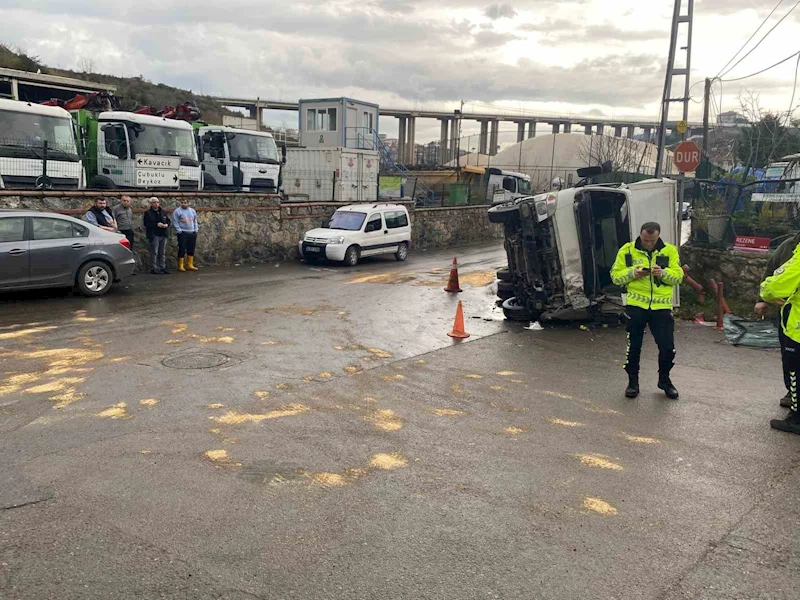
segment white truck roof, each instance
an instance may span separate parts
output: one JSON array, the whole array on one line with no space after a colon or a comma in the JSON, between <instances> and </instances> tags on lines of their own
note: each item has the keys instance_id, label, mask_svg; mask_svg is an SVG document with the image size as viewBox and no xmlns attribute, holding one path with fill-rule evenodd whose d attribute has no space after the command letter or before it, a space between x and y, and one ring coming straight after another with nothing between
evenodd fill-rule
<instances>
[{"instance_id":1,"label":"white truck roof","mask_svg":"<svg viewBox=\"0 0 800 600\"><path fill-rule=\"evenodd\" d=\"M252 130L232 128L228 126L210 125L199 127L199 131L218 131L258 136L272 138L274 137L272 133Z\"/></svg>"},{"instance_id":2,"label":"white truck roof","mask_svg":"<svg viewBox=\"0 0 800 600\"><path fill-rule=\"evenodd\" d=\"M188 122L180 120L151 115L145 115L122 111L108 111L98 114L98 121L123 121L135 123L142 125L165 127L184 130L193 131L192 127Z\"/></svg>"},{"instance_id":3,"label":"white truck roof","mask_svg":"<svg viewBox=\"0 0 800 600\"><path fill-rule=\"evenodd\" d=\"M70 113L61 107L55 106L49 106L27 102L7 99L0 99L0 111L5 111L20 112L30 114L35 114L59 118L67 118L71 119Z\"/></svg>"}]
</instances>

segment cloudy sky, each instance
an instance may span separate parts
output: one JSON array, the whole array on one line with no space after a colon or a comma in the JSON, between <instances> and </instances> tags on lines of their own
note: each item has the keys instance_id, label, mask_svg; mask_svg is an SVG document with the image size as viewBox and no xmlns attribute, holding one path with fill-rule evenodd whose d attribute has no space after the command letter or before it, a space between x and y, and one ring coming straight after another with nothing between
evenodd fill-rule
<instances>
[{"instance_id":1,"label":"cloudy sky","mask_svg":"<svg viewBox=\"0 0 800 600\"><path fill-rule=\"evenodd\" d=\"M77 68L81 59L92 59L95 71L128 76L136 75L203 93L291 100L346 95L393 107L455 108L462 99L476 110L492 103L518 111L656 117L663 84L673 0L437 0L294 0L290 2L270 0L138 0L134 2L5 0L0 5L0 42L19 47L56 67ZM702 78L716 75L772 9L778 0L696 0L692 66L693 98L702 99ZM792 59L763 76L714 88L723 110L736 108L742 88L759 91L763 107L786 112L791 101L796 62ZM729 74L729 78L751 74L795 51L800 32L800 6L755 51ZM416 140L423 141L439 135L436 121L419 121ZM755 41L795 5L795 0L784 0ZM381 129L390 135L396 131L395 119L381 119ZM295 124L294 115L273 114L272 122ZM693 117L700 118L702 106L692 103Z\"/></svg>"}]
</instances>

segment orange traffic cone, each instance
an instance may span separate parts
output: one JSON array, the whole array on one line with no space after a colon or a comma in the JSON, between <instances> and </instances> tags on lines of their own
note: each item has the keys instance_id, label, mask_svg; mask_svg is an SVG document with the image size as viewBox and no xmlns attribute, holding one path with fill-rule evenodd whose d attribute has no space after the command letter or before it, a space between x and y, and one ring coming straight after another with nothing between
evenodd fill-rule
<instances>
[{"instance_id":1,"label":"orange traffic cone","mask_svg":"<svg viewBox=\"0 0 800 600\"><path fill-rule=\"evenodd\" d=\"M448 335L453 338L464 339L471 336L465 330L463 313L462 302L459 300L454 322L453 330Z\"/></svg>"},{"instance_id":2,"label":"orange traffic cone","mask_svg":"<svg viewBox=\"0 0 800 600\"><path fill-rule=\"evenodd\" d=\"M462 292L459 283L457 263L456 257L454 257L450 272L448 284L444 289L447 292L453 293L457 293Z\"/></svg>"}]
</instances>

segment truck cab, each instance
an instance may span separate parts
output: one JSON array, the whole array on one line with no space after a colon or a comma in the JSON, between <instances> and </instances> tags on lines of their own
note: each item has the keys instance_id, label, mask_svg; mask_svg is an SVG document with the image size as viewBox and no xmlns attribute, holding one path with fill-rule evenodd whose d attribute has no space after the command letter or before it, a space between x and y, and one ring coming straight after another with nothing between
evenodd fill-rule
<instances>
[{"instance_id":1,"label":"truck cab","mask_svg":"<svg viewBox=\"0 0 800 600\"><path fill-rule=\"evenodd\" d=\"M157 116L118 111L102 112L96 115L86 110L73 111L73 117L79 128L87 161L87 178L91 188L108 189L117 188L202 190L202 175L192 126L184 121Z\"/></svg>"},{"instance_id":2,"label":"truck cab","mask_svg":"<svg viewBox=\"0 0 800 600\"><path fill-rule=\"evenodd\" d=\"M12 100L0 99L0 168L0 188L31 189L79 189L84 187L84 173L77 146L75 130L69 112L56 106L47 106Z\"/></svg>"},{"instance_id":3,"label":"truck cab","mask_svg":"<svg viewBox=\"0 0 800 600\"><path fill-rule=\"evenodd\" d=\"M203 167L204 188L209 190L218 189L238 189L246 191L269 193L277 193L280 188L281 165L285 162L285 156L280 156L272 133L239 129L214 125L198 127L197 132Z\"/></svg>"},{"instance_id":4,"label":"truck cab","mask_svg":"<svg viewBox=\"0 0 800 600\"><path fill-rule=\"evenodd\" d=\"M530 176L520 173L502 170L497 168L487 168L485 173L487 188L487 194L486 199L493 204L497 204L510 201L525 196L529 196L532 192Z\"/></svg>"}]
</instances>

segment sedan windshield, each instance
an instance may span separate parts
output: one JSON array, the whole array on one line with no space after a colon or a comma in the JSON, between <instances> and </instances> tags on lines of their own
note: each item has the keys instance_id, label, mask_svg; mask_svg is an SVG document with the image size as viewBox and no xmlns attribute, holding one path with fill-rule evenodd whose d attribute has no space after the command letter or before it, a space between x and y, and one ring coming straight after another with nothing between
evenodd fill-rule
<instances>
[{"instance_id":1,"label":"sedan windshield","mask_svg":"<svg viewBox=\"0 0 800 600\"><path fill-rule=\"evenodd\" d=\"M337 211L334 214L328 226L329 229L338 229L352 231L359 231L366 217L366 213L345 211Z\"/></svg>"},{"instance_id":2,"label":"sedan windshield","mask_svg":"<svg viewBox=\"0 0 800 600\"><path fill-rule=\"evenodd\" d=\"M279 164L277 147L273 138L264 136L236 133L229 140L230 155L232 161L237 161L274 164Z\"/></svg>"},{"instance_id":3,"label":"sedan windshield","mask_svg":"<svg viewBox=\"0 0 800 600\"><path fill-rule=\"evenodd\" d=\"M69 118L54 117L22 112L10 111L0 111L0 156L19 158L43 158L44 141L48 144L48 159L77 161L78 158L73 130L73 121Z\"/></svg>"},{"instance_id":4,"label":"sedan windshield","mask_svg":"<svg viewBox=\"0 0 800 600\"><path fill-rule=\"evenodd\" d=\"M147 125L140 129L136 127L131 128L130 133L135 156L144 155L178 156L182 158L181 163L190 166L199 166L197 159L197 152L193 132L170 127L162 127Z\"/></svg>"}]
</instances>

